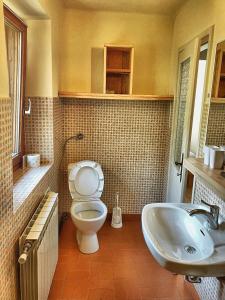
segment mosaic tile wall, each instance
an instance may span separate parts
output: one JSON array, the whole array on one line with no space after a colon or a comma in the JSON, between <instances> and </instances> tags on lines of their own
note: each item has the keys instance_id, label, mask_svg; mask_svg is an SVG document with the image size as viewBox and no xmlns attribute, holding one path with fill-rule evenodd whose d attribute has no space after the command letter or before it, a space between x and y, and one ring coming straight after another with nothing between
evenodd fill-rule
<instances>
[{"instance_id":1,"label":"mosaic tile wall","mask_svg":"<svg viewBox=\"0 0 225 300\"><path fill-rule=\"evenodd\" d=\"M56 183L53 189L57 193L59 190L58 186L59 178L59 165L61 161L62 155L63 136L63 132L62 128L63 122L62 102L59 98L35 97L28 97L31 101L31 115L25 115L25 149L26 153L41 153L41 163L53 163L54 173L55 178L54 182ZM27 106L28 99L27 97L26 102Z\"/></svg>"},{"instance_id":2,"label":"mosaic tile wall","mask_svg":"<svg viewBox=\"0 0 225 300\"><path fill-rule=\"evenodd\" d=\"M54 115L53 122L53 132L54 136L53 140L54 146L54 163L56 168L59 169L61 161L63 148L63 106L61 100L58 98L54 98L53 105L53 117Z\"/></svg>"},{"instance_id":3,"label":"mosaic tile wall","mask_svg":"<svg viewBox=\"0 0 225 300\"><path fill-rule=\"evenodd\" d=\"M11 245L11 234L10 230L12 229L10 225L12 217L12 163L11 154L12 150L11 127L11 103L10 99L0 99L0 230L0 271L0 299L11 299L10 297L4 298L5 289L8 285L8 279L11 275L9 265L11 266L13 262L10 249L8 246L9 242ZM5 263L8 259L10 263Z\"/></svg>"},{"instance_id":4,"label":"mosaic tile wall","mask_svg":"<svg viewBox=\"0 0 225 300\"><path fill-rule=\"evenodd\" d=\"M201 126L200 133L199 147L197 155L197 157L203 157L203 150L206 143L207 135L208 119L209 115L210 103L208 98L207 97L204 101L203 105L202 114Z\"/></svg>"},{"instance_id":5,"label":"mosaic tile wall","mask_svg":"<svg viewBox=\"0 0 225 300\"><path fill-rule=\"evenodd\" d=\"M56 183L53 189L57 193L59 190L58 184L60 175L59 172L60 164L62 156L63 136L63 120L62 103L59 98L35 97L37 98L30 97L32 107L31 114L25 116L25 146L26 153L41 153L41 163L53 163L54 173L55 178L54 182ZM27 97L26 102L27 104L28 99Z\"/></svg>"},{"instance_id":6,"label":"mosaic tile wall","mask_svg":"<svg viewBox=\"0 0 225 300\"><path fill-rule=\"evenodd\" d=\"M62 175L63 173L61 169L60 170L62 160L63 150L63 108L61 100L58 98L54 98L53 105L53 132L54 136L53 140L54 146L54 158L53 173L54 177L55 177L53 182L55 183L52 187L53 191L58 192L59 192L59 215L60 217L63 210L63 200L61 196L60 185L61 180L62 182Z\"/></svg>"},{"instance_id":7,"label":"mosaic tile wall","mask_svg":"<svg viewBox=\"0 0 225 300\"><path fill-rule=\"evenodd\" d=\"M11 156L12 148L11 142L12 138L11 127L11 103L10 99L0 99L0 183L0 241L0 299L9 300L19 299L19 286L18 265L17 261L18 257L18 239L24 229L37 206L49 186L53 189L57 187L57 172L59 165L58 161L60 156L60 143L56 142L57 138L61 142L59 130L61 119L61 105L59 100L57 98L53 105L55 117L53 124L53 114L49 113L49 106L44 102L41 111L39 111L39 104L33 106L33 113L32 126L34 126L37 121L37 127L39 126L41 116L47 120L41 120L45 124L49 121L50 128L54 128L54 142L58 151L55 155L55 161L54 165L44 177L22 205L18 209L14 215L13 210L13 189L12 166ZM31 149L36 152L40 148L40 144L37 144L37 148ZM38 107L39 114L37 114L34 107ZM52 134L47 133L49 137L53 137L53 131ZM35 122L34 118L34 115L38 116ZM43 143L43 148L48 147ZM49 141L53 146L53 141ZM53 149L49 151L53 154ZM50 116L52 117L50 122Z\"/></svg>"},{"instance_id":8,"label":"mosaic tile wall","mask_svg":"<svg viewBox=\"0 0 225 300\"><path fill-rule=\"evenodd\" d=\"M211 103L209 115L207 132L207 136L206 143L210 145L216 145L220 146L221 145L225 145L225 103L221 104L215 103Z\"/></svg>"},{"instance_id":9,"label":"mosaic tile wall","mask_svg":"<svg viewBox=\"0 0 225 300\"><path fill-rule=\"evenodd\" d=\"M169 166L170 158L171 152L170 154L171 149L172 129L173 123L174 105L172 101L169 106L170 111L169 114L169 119L168 132L167 141L168 145L166 150L165 165L164 182L163 195L163 199L167 199L168 186Z\"/></svg>"},{"instance_id":10,"label":"mosaic tile wall","mask_svg":"<svg viewBox=\"0 0 225 300\"><path fill-rule=\"evenodd\" d=\"M67 144L63 158L62 168L64 173L62 193L63 201L63 210L69 212L72 201L68 191L67 172L67 164L86 159L99 162L102 166L105 178L105 182L104 191L101 199L105 202L110 212L115 203L115 193L119 191L120 199L119 201L124 213L141 213L142 208L145 204L153 202L160 202L165 200L167 177L167 164L170 144L171 102L166 101L155 102L135 101L81 100L70 100L63 99L63 106L64 134L64 140L78 133L83 133L85 137L83 140L72 140Z\"/></svg>"},{"instance_id":11,"label":"mosaic tile wall","mask_svg":"<svg viewBox=\"0 0 225 300\"><path fill-rule=\"evenodd\" d=\"M202 283L200 284L195 284L195 287L199 295L201 300L224 300L225 298L225 280L219 280L215 278L212 278L208 277L206 278L202 278ZM225 199L223 199L211 188L201 179L200 178L196 178L195 188L194 192L193 201L195 203L200 203L202 199L211 204L214 204L219 206L221 210L221 215L225 217Z\"/></svg>"},{"instance_id":12,"label":"mosaic tile wall","mask_svg":"<svg viewBox=\"0 0 225 300\"><path fill-rule=\"evenodd\" d=\"M30 97L31 103L31 115L25 115L24 123L25 131L25 147L26 153L41 153L41 162L44 163L52 162L53 160L53 102L53 98L42 98L36 97L38 98ZM26 107L27 105L28 97L26 100Z\"/></svg>"}]
</instances>

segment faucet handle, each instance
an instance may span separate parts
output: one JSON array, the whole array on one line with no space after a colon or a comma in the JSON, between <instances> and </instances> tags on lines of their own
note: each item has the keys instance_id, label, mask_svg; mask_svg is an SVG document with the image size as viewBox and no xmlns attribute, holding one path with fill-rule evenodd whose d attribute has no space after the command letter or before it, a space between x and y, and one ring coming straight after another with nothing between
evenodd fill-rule
<instances>
[{"instance_id":1,"label":"faucet handle","mask_svg":"<svg viewBox=\"0 0 225 300\"><path fill-rule=\"evenodd\" d=\"M214 206L201 199L201 203L202 203L210 207L212 206Z\"/></svg>"},{"instance_id":2,"label":"faucet handle","mask_svg":"<svg viewBox=\"0 0 225 300\"><path fill-rule=\"evenodd\" d=\"M212 205L208 203L201 199L201 203L202 203L208 206L209 208L210 206L210 210L212 213L216 213L219 214L219 208L220 210L219 206L215 205Z\"/></svg>"}]
</instances>

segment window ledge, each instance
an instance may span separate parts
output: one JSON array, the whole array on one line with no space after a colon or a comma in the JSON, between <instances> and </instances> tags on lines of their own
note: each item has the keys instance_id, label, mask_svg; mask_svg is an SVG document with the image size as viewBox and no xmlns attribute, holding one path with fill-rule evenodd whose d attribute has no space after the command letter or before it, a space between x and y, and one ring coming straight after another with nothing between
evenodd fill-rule
<instances>
[{"instance_id":1,"label":"window ledge","mask_svg":"<svg viewBox=\"0 0 225 300\"><path fill-rule=\"evenodd\" d=\"M26 200L31 194L51 168L53 164L45 164L37 168L23 169L18 169L14 174L13 196L13 213L15 214L16 212L19 208Z\"/></svg>"}]
</instances>

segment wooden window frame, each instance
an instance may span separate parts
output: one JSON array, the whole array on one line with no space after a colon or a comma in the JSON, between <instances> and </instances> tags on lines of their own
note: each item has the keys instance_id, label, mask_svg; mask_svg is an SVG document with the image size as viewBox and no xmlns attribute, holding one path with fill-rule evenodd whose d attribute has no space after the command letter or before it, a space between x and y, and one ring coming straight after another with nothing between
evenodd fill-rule
<instances>
[{"instance_id":1,"label":"wooden window frame","mask_svg":"<svg viewBox=\"0 0 225 300\"><path fill-rule=\"evenodd\" d=\"M4 17L7 22L11 24L21 32L22 45L21 62L21 72L20 93L20 120L19 124L20 128L20 141L19 145L20 147L19 151L13 158L13 169L14 171L21 167L22 167L23 156L25 151L24 130L24 105L25 91L26 69L26 65L27 43L27 27L5 4L4 7Z\"/></svg>"}]
</instances>

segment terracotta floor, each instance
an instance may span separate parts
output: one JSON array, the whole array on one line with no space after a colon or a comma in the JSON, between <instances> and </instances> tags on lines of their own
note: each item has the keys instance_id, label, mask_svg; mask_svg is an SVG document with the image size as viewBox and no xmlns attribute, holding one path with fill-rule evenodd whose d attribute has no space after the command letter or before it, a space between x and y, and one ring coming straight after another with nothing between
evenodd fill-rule
<instances>
[{"instance_id":1,"label":"terracotta floor","mask_svg":"<svg viewBox=\"0 0 225 300\"><path fill-rule=\"evenodd\" d=\"M79 252L75 240L75 229L70 218L68 219L63 226L60 236L60 242L59 259L50 293L49 300L120 300L197 300L198 298L192 285L184 281L182 276L174 275L159 266L151 255L146 246L142 234L140 221L126 221L122 229L115 229L111 228L110 223L106 222L99 233L100 250L96 254L86 255Z\"/></svg>"}]
</instances>

